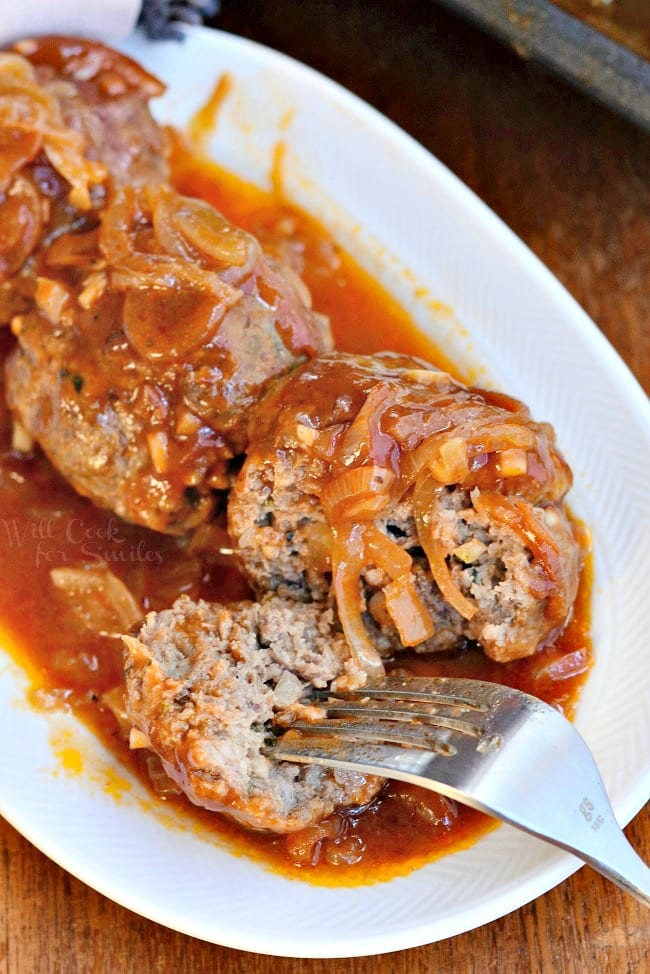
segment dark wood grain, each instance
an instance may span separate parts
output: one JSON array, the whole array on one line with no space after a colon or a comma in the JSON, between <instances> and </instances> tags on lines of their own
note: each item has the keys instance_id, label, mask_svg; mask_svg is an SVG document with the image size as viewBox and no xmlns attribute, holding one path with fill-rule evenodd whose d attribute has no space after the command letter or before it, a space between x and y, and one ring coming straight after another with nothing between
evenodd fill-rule
<instances>
[{"instance_id":1,"label":"dark wood grain","mask_svg":"<svg viewBox=\"0 0 650 974\"><path fill-rule=\"evenodd\" d=\"M299 5L283 0L270 4L226 0L217 25L284 51L328 74L375 105L429 148L487 202L544 261L594 319L646 389L650 389L650 143L642 133L531 64L525 62L434 5L420 2L305 0ZM198 942L135 916L81 884L45 858L7 824L0 824L0 974L58 974L243 972L254 969L260 974L425 974L504 974L527 972L534 974L640 974L650 969L650 919L648 912L586 868L556 889L517 912L476 931L437 944L377 958L318 961L263 958ZM629 838L643 857L650 860L650 811L647 806L628 829Z\"/></svg>"}]
</instances>

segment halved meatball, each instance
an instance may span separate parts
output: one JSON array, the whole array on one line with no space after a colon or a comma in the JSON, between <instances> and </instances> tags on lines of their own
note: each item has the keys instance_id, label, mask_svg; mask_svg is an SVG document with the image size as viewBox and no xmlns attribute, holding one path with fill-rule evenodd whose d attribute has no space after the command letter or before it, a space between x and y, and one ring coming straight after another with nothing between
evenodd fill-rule
<instances>
[{"instance_id":1,"label":"halved meatball","mask_svg":"<svg viewBox=\"0 0 650 974\"><path fill-rule=\"evenodd\" d=\"M25 55L0 55L0 86L23 106L19 141L16 115L0 100L0 131L5 143L22 147L11 155L12 176L7 186L0 263L6 278L0 303L19 342L7 363L7 399L15 417L77 491L128 520L168 533L180 534L210 516L216 491L229 487L229 461L246 447L246 413L274 378L332 345L327 321L311 311L309 293L295 274L266 257L255 237L235 227L208 204L182 196L170 186L162 132L148 113L147 100L163 87L127 59L99 45L61 39L22 44Z\"/></svg>"},{"instance_id":2,"label":"halved meatball","mask_svg":"<svg viewBox=\"0 0 650 974\"><path fill-rule=\"evenodd\" d=\"M297 830L326 818L336 807L365 804L377 793L383 781L375 777L274 761L263 752L278 730L298 716L319 719L308 698L310 687L361 685L365 678L352 659L331 609L290 603L274 597L258 603L245 602L222 605L194 602L183 595L169 610L149 615L136 638L125 636L126 709L130 718L160 758L167 773L195 804L230 815L247 827L282 833Z\"/></svg>"},{"instance_id":3,"label":"halved meatball","mask_svg":"<svg viewBox=\"0 0 650 974\"><path fill-rule=\"evenodd\" d=\"M370 357L332 353L316 359L276 385L252 416L249 453L229 500L229 526L242 566L259 594L271 591L305 602L334 600L348 639L359 660L370 667L377 651L387 654L408 646L424 652L452 648L465 640L477 641L488 655L500 662L529 655L553 639L568 621L576 592L581 555L562 502L571 481L570 471L555 446L552 427L534 422L524 405L501 394L469 388L423 362L386 353Z\"/></svg>"}]
</instances>

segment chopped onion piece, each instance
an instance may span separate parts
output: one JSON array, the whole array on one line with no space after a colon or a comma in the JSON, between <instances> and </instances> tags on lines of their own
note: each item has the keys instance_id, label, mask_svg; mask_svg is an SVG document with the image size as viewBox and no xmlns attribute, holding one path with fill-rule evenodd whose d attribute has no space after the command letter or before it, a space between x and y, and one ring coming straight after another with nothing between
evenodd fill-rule
<instances>
[{"instance_id":1,"label":"chopped onion piece","mask_svg":"<svg viewBox=\"0 0 650 974\"><path fill-rule=\"evenodd\" d=\"M331 571L332 530L327 523L314 522L310 527L309 533L307 539L309 555L309 563L316 572L323 573Z\"/></svg>"},{"instance_id":2,"label":"chopped onion piece","mask_svg":"<svg viewBox=\"0 0 650 974\"><path fill-rule=\"evenodd\" d=\"M391 582L382 589L386 608L399 634L403 646L416 646L432 636L434 632L434 626L431 618L415 588L413 577L410 573Z\"/></svg>"},{"instance_id":3,"label":"chopped onion piece","mask_svg":"<svg viewBox=\"0 0 650 974\"><path fill-rule=\"evenodd\" d=\"M184 408L177 417L176 424L176 433L180 436L189 436L198 432L202 424L201 419L189 410Z\"/></svg>"},{"instance_id":4,"label":"chopped onion piece","mask_svg":"<svg viewBox=\"0 0 650 974\"><path fill-rule=\"evenodd\" d=\"M154 792L159 798L164 799L173 796L179 795L181 791L175 783L167 774L161 760L157 754L151 752L146 754L144 760L148 777Z\"/></svg>"},{"instance_id":5,"label":"chopped onion piece","mask_svg":"<svg viewBox=\"0 0 650 974\"><path fill-rule=\"evenodd\" d=\"M85 310L89 310L104 293L107 287L108 282L106 273L102 270L98 270L88 275L84 282L84 286L77 299L80 306Z\"/></svg>"},{"instance_id":6,"label":"chopped onion piece","mask_svg":"<svg viewBox=\"0 0 650 974\"><path fill-rule=\"evenodd\" d=\"M503 477L512 477L526 474L527 470L527 454L525 450L517 448L503 450L499 455L498 464L498 469Z\"/></svg>"},{"instance_id":7,"label":"chopped onion piece","mask_svg":"<svg viewBox=\"0 0 650 974\"><path fill-rule=\"evenodd\" d=\"M12 434L11 447L13 451L24 454L30 453L34 445L34 438L18 420L14 417L12 427Z\"/></svg>"},{"instance_id":8,"label":"chopped onion piece","mask_svg":"<svg viewBox=\"0 0 650 974\"><path fill-rule=\"evenodd\" d=\"M69 293L65 286L58 282L45 277L39 277L35 278L37 282L35 294L35 299L39 309L49 318L52 323L56 324L60 323L63 310L69 298Z\"/></svg>"},{"instance_id":9,"label":"chopped onion piece","mask_svg":"<svg viewBox=\"0 0 650 974\"><path fill-rule=\"evenodd\" d=\"M296 427L296 436L300 442L307 446L312 446L318 435L317 431L313 428L300 423L298 423Z\"/></svg>"},{"instance_id":10,"label":"chopped onion piece","mask_svg":"<svg viewBox=\"0 0 650 974\"><path fill-rule=\"evenodd\" d=\"M467 475L469 471L467 456L467 446L465 440L461 437L453 437L442 442L439 447L438 457L431 460L431 469L439 483L447 485L461 482Z\"/></svg>"},{"instance_id":11,"label":"chopped onion piece","mask_svg":"<svg viewBox=\"0 0 650 974\"><path fill-rule=\"evenodd\" d=\"M466 564L470 564L478 560L487 550L487 546L478 538L472 538L457 547L452 552L456 558Z\"/></svg>"},{"instance_id":12,"label":"chopped onion piece","mask_svg":"<svg viewBox=\"0 0 650 974\"><path fill-rule=\"evenodd\" d=\"M136 727L132 727L129 734L129 746L132 750L136 749L151 748L151 740L148 734L143 732Z\"/></svg>"},{"instance_id":13,"label":"chopped onion piece","mask_svg":"<svg viewBox=\"0 0 650 974\"><path fill-rule=\"evenodd\" d=\"M155 470L158 474L165 474L169 469L169 451L168 434L161 430L150 432L147 436L147 442L153 466Z\"/></svg>"},{"instance_id":14,"label":"chopped onion piece","mask_svg":"<svg viewBox=\"0 0 650 974\"><path fill-rule=\"evenodd\" d=\"M280 708L286 708L297 702L303 694L303 684L297 676L286 669L282 674L274 690L273 695L274 706Z\"/></svg>"}]
</instances>

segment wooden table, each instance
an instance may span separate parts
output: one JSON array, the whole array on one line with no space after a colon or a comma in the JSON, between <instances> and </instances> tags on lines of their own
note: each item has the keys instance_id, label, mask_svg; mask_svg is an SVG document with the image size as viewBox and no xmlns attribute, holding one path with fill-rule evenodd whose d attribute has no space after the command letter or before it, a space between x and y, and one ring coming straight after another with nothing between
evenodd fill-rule
<instances>
[{"instance_id":1,"label":"wooden table","mask_svg":"<svg viewBox=\"0 0 650 974\"><path fill-rule=\"evenodd\" d=\"M546 263L595 320L647 390L650 386L650 141L643 134L558 81L536 65L525 62L434 5L418 1L302 0L300 5L281 0L266 4L225 0L218 26L253 38L316 67L365 98L422 142L483 198ZM650 969L650 915L586 867L569 881L518 912L481 929L438 944L377 958L330 961L298 961L259 957L198 942L140 918L106 900L52 864L5 823L0 823L0 974L129 974L257 971L261 974L366 974L424 974L555 973L641 974ZM639 854L650 861L650 811L647 806L627 831Z\"/></svg>"}]
</instances>

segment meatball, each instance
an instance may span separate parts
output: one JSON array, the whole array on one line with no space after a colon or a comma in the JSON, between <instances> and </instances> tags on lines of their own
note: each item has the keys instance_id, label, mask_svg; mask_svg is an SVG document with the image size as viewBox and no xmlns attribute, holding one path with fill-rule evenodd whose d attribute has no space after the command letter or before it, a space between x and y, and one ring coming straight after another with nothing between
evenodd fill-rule
<instances>
[{"instance_id":1,"label":"meatball","mask_svg":"<svg viewBox=\"0 0 650 974\"><path fill-rule=\"evenodd\" d=\"M195 804L228 814L247 827L285 833L316 823L340 806L366 804L383 784L378 777L274 761L265 754L265 748L296 715L318 720L308 701L309 688L332 684L354 686L365 679L350 657L346 642L335 624L332 611L321 606L288 603L275 596L259 603L209 604L180 597L171 609L149 615L136 638L125 636L126 709L130 719L162 761L166 772Z\"/></svg>"},{"instance_id":2,"label":"meatball","mask_svg":"<svg viewBox=\"0 0 650 974\"><path fill-rule=\"evenodd\" d=\"M452 650L468 640L479 643L486 654L500 662L526 656L553 640L569 619L577 588L581 554L562 502L572 480L569 469L555 446L551 426L535 423L522 403L501 394L467 387L424 362L387 353L370 357L331 353L309 363L278 383L252 415L249 452L228 504L229 527L242 567L259 595L269 591L304 603L334 601L350 645L362 664L381 673L377 653L390 654L407 647L422 651Z\"/></svg>"},{"instance_id":3,"label":"meatball","mask_svg":"<svg viewBox=\"0 0 650 974\"><path fill-rule=\"evenodd\" d=\"M294 273L266 257L255 237L235 227L206 203L180 195L170 186L162 133L149 114L147 100L161 89L157 82L122 56L90 43L50 39L21 45L30 61L17 54L6 55L6 87L19 86L26 110L34 108L33 139L14 158L13 188L25 192L25 213L5 213L7 252L0 255L5 267L4 300L18 343L7 363L7 399L16 418L78 492L127 519L162 532L180 534L211 516L216 491L228 488L230 463L246 446L246 412L274 378L332 345L327 321L309 308L309 293ZM16 250L20 219L30 226L29 247ZM0 125L10 137L18 125L12 113L3 118L0 98Z\"/></svg>"}]
</instances>

